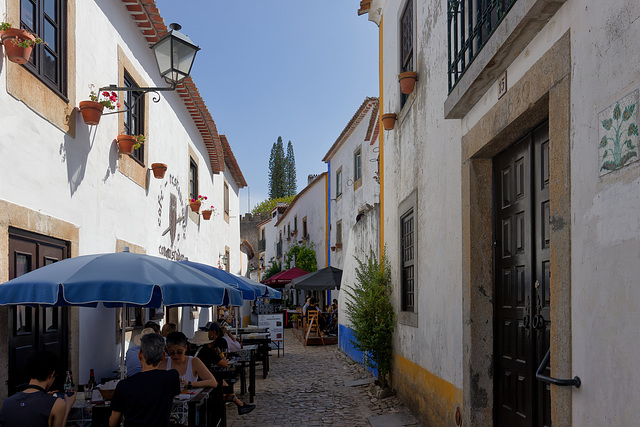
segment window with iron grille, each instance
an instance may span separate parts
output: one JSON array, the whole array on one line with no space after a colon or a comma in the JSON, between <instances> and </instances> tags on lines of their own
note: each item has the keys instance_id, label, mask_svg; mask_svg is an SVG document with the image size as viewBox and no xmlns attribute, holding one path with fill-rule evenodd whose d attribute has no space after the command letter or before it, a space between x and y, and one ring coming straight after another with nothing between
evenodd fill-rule
<instances>
[{"instance_id":1,"label":"window with iron grille","mask_svg":"<svg viewBox=\"0 0 640 427\"><path fill-rule=\"evenodd\" d=\"M340 220L336 222L336 244L339 245L337 244L341 245L342 243L342 220Z\"/></svg>"},{"instance_id":2,"label":"window with iron grille","mask_svg":"<svg viewBox=\"0 0 640 427\"><path fill-rule=\"evenodd\" d=\"M196 163L193 158L190 158L189 181L189 198L194 199L198 197L198 167Z\"/></svg>"},{"instance_id":3,"label":"window with iron grille","mask_svg":"<svg viewBox=\"0 0 640 427\"><path fill-rule=\"evenodd\" d=\"M67 84L66 45L66 18L67 0L20 0L20 27L40 36L45 43L34 45L30 61L24 65L45 84L55 92L66 100Z\"/></svg>"},{"instance_id":4,"label":"window with iron grille","mask_svg":"<svg viewBox=\"0 0 640 427\"><path fill-rule=\"evenodd\" d=\"M517 0L448 0L448 88L450 93L478 54L487 42L500 23Z\"/></svg>"},{"instance_id":5,"label":"window with iron grille","mask_svg":"<svg viewBox=\"0 0 640 427\"><path fill-rule=\"evenodd\" d=\"M354 156L354 189L358 188L358 187L361 182L362 175L361 162L362 152L361 148L359 148L355 151Z\"/></svg>"},{"instance_id":6,"label":"window with iron grille","mask_svg":"<svg viewBox=\"0 0 640 427\"><path fill-rule=\"evenodd\" d=\"M130 135L139 135L144 134L144 94L138 91L125 92L122 99L124 108L124 133ZM143 165L144 163L144 145L134 150L131 156ZM125 70L124 77L124 85L127 87L134 87L138 86L129 74Z\"/></svg>"},{"instance_id":7,"label":"window with iron grille","mask_svg":"<svg viewBox=\"0 0 640 427\"><path fill-rule=\"evenodd\" d=\"M415 293L414 286L414 223L414 213L412 209L401 217L401 252L402 272L401 299L402 297L401 307L402 311L414 312L414 297Z\"/></svg>"},{"instance_id":8,"label":"window with iron grille","mask_svg":"<svg viewBox=\"0 0 640 427\"><path fill-rule=\"evenodd\" d=\"M340 167L336 173L336 198L338 198L342 193L342 167Z\"/></svg>"},{"instance_id":9,"label":"window with iron grille","mask_svg":"<svg viewBox=\"0 0 640 427\"><path fill-rule=\"evenodd\" d=\"M230 215L230 211L229 190L229 186L227 182L224 182L224 221L229 222Z\"/></svg>"},{"instance_id":10,"label":"window with iron grille","mask_svg":"<svg viewBox=\"0 0 640 427\"><path fill-rule=\"evenodd\" d=\"M414 71L413 58L413 48L414 44L413 27L413 0L408 0L403 11L400 23L401 55L401 72ZM409 96L401 93L401 109L405 103Z\"/></svg>"}]
</instances>

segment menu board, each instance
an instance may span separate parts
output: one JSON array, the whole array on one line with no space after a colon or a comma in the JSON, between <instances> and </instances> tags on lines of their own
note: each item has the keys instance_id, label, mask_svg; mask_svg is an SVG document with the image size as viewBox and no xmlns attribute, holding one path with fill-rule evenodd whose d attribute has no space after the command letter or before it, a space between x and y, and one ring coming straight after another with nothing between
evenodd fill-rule
<instances>
[{"instance_id":1,"label":"menu board","mask_svg":"<svg viewBox=\"0 0 640 427\"><path fill-rule=\"evenodd\" d=\"M284 321L283 314L282 313L278 314L266 314L258 315L258 328L268 328L269 336L272 341L284 341Z\"/></svg>"}]
</instances>

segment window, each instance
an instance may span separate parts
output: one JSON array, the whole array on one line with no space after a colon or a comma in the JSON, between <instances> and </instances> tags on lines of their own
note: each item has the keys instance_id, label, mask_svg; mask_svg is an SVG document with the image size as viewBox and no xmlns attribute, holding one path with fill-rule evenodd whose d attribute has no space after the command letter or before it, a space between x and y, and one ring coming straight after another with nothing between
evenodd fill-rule
<instances>
[{"instance_id":1,"label":"window","mask_svg":"<svg viewBox=\"0 0 640 427\"><path fill-rule=\"evenodd\" d=\"M340 219L336 224L336 246L338 245L342 245L342 222ZM342 246L337 246L340 247Z\"/></svg>"},{"instance_id":2,"label":"window","mask_svg":"<svg viewBox=\"0 0 640 427\"><path fill-rule=\"evenodd\" d=\"M144 134L144 94L136 91L129 92L125 92L122 98L124 110L124 133L130 135L137 135ZM131 156L139 162L139 163L144 164L144 145L141 145L137 150L136 148ZM125 70L124 77L124 83L126 87L138 86L129 74Z\"/></svg>"},{"instance_id":3,"label":"window","mask_svg":"<svg viewBox=\"0 0 640 427\"><path fill-rule=\"evenodd\" d=\"M197 198L198 194L198 166L194 159L190 156L189 182L189 199L193 199Z\"/></svg>"},{"instance_id":4,"label":"window","mask_svg":"<svg viewBox=\"0 0 640 427\"><path fill-rule=\"evenodd\" d=\"M336 199L342 195L342 167L341 167L337 170L336 175Z\"/></svg>"},{"instance_id":5,"label":"window","mask_svg":"<svg viewBox=\"0 0 640 427\"><path fill-rule=\"evenodd\" d=\"M401 266L402 270L401 291L401 307L402 311L414 312L414 217L413 208L406 213L401 218Z\"/></svg>"},{"instance_id":6,"label":"window","mask_svg":"<svg viewBox=\"0 0 640 427\"><path fill-rule=\"evenodd\" d=\"M45 43L33 46L33 51L30 61L25 66L45 84L59 95L66 99L66 82L67 78L66 61L66 0L20 0L20 23L21 27L39 35Z\"/></svg>"},{"instance_id":7,"label":"window","mask_svg":"<svg viewBox=\"0 0 640 427\"><path fill-rule=\"evenodd\" d=\"M517 0L477 0L477 2L469 3L457 0L448 0L448 42L449 58L448 69L449 73L448 84L449 94L453 91L454 87L489 39L491 35Z\"/></svg>"},{"instance_id":8,"label":"window","mask_svg":"<svg viewBox=\"0 0 640 427\"><path fill-rule=\"evenodd\" d=\"M265 228L262 228L261 231L261 239L264 240L265 240Z\"/></svg>"},{"instance_id":9,"label":"window","mask_svg":"<svg viewBox=\"0 0 640 427\"><path fill-rule=\"evenodd\" d=\"M354 190L358 188L361 184L362 180L361 158L362 156L361 152L361 148L359 148L355 151L354 156Z\"/></svg>"},{"instance_id":10,"label":"window","mask_svg":"<svg viewBox=\"0 0 640 427\"><path fill-rule=\"evenodd\" d=\"M401 72L410 71L414 71L413 60L413 14L413 0L408 0L402 15L400 25L401 53ZM401 107L404 105L409 96L401 93Z\"/></svg>"},{"instance_id":11,"label":"window","mask_svg":"<svg viewBox=\"0 0 640 427\"><path fill-rule=\"evenodd\" d=\"M287 228L287 237L290 238L291 234L291 228L290 223L288 223Z\"/></svg>"},{"instance_id":12,"label":"window","mask_svg":"<svg viewBox=\"0 0 640 427\"><path fill-rule=\"evenodd\" d=\"M297 226L297 216L294 216L294 232L297 232L298 227Z\"/></svg>"},{"instance_id":13,"label":"window","mask_svg":"<svg viewBox=\"0 0 640 427\"><path fill-rule=\"evenodd\" d=\"M229 198L229 187L227 182L224 182L224 221L229 222L230 214L230 210L229 203L230 205Z\"/></svg>"},{"instance_id":14,"label":"window","mask_svg":"<svg viewBox=\"0 0 640 427\"><path fill-rule=\"evenodd\" d=\"M225 247L225 256L226 258L225 269L228 273L230 270L230 252L229 247Z\"/></svg>"},{"instance_id":15,"label":"window","mask_svg":"<svg viewBox=\"0 0 640 427\"><path fill-rule=\"evenodd\" d=\"M302 228L303 234L303 238L308 238L307 222L307 218L305 216L302 221L303 221L302 224L303 230Z\"/></svg>"}]
</instances>

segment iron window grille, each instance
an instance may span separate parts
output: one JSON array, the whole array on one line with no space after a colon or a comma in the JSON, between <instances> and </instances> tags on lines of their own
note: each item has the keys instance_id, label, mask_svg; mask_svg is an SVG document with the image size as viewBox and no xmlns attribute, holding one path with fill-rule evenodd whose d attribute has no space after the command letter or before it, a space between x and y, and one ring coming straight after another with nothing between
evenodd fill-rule
<instances>
[{"instance_id":1,"label":"iron window grille","mask_svg":"<svg viewBox=\"0 0 640 427\"><path fill-rule=\"evenodd\" d=\"M414 213L412 209L401 218L401 257L402 263L401 302L402 311L414 312L414 294L415 296L414 282Z\"/></svg>"},{"instance_id":2,"label":"iron window grille","mask_svg":"<svg viewBox=\"0 0 640 427\"><path fill-rule=\"evenodd\" d=\"M448 88L450 93L504 18L517 0L448 0Z\"/></svg>"},{"instance_id":3,"label":"iron window grille","mask_svg":"<svg viewBox=\"0 0 640 427\"><path fill-rule=\"evenodd\" d=\"M189 181L189 195L190 199L196 199L198 196L198 167L196 163L193 158L190 158Z\"/></svg>"},{"instance_id":4,"label":"iron window grille","mask_svg":"<svg viewBox=\"0 0 640 427\"><path fill-rule=\"evenodd\" d=\"M401 39L401 72L414 71L413 60L413 47L414 43L413 30L413 0L408 0L402 15L400 23ZM403 107L409 97L409 95L401 93L401 108Z\"/></svg>"},{"instance_id":5,"label":"iron window grille","mask_svg":"<svg viewBox=\"0 0 640 427\"><path fill-rule=\"evenodd\" d=\"M124 133L128 135L139 135L144 134L144 111L145 107L144 102L144 96L143 92L131 91L125 93L123 97L124 111ZM144 164L144 143L140 147L134 150L131 156L139 162L139 163ZM125 72L124 75L124 85L128 87L138 86L137 85L130 75Z\"/></svg>"}]
</instances>

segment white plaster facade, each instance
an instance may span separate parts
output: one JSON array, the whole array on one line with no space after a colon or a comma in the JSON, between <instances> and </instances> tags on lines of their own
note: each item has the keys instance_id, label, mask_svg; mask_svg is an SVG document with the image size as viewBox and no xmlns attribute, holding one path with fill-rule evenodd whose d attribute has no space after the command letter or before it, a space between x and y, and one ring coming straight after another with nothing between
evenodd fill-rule
<instances>
[{"instance_id":1,"label":"white plaster facade","mask_svg":"<svg viewBox=\"0 0 640 427\"><path fill-rule=\"evenodd\" d=\"M326 199L327 173L323 173L314 178L305 188L300 191L274 225L278 238L282 233L283 249L283 261L290 247L296 245L306 245L314 248L316 255L317 268L321 269L328 265L326 253L327 208ZM306 221L307 236L304 235L304 225Z\"/></svg>"},{"instance_id":2,"label":"white plaster facade","mask_svg":"<svg viewBox=\"0 0 640 427\"><path fill-rule=\"evenodd\" d=\"M638 147L632 124L638 125L640 78L640 3L621 0L599 3L582 0L553 1L518 0L453 91L447 89L447 1L414 1L413 62L419 75L415 90L401 109L398 76L400 69L400 20L408 0L375 0L361 3L361 10L381 28L381 113L394 112L399 116L394 130L383 132L382 238L390 256L394 281L400 282L400 218L408 204L414 207L416 238L416 313L406 317L400 312L394 342L396 367L426 380L422 390L404 389L405 384L394 384L401 396L440 396L429 401L408 402L424 423L455 425L456 411L460 409L463 425L495 425L494 412L492 306L494 302L492 257L492 158L530 131L534 122L548 117L552 155L550 159L552 284L550 328L552 376L563 378L581 377L582 388L551 386L551 418L554 426L620 425L635 424L636 413L629 403L640 391L635 359L640 350L637 334L640 266L637 261L640 250L640 164L637 155L612 173L603 173L602 143L606 118L615 118L615 104L637 105L624 121L625 138ZM499 79L506 69L506 94L499 99Z\"/></svg>"},{"instance_id":3,"label":"white plaster facade","mask_svg":"<svg viewBox=\"0 0 640 427\"><path fill-rule=\"evenodd\" d=\"M350 231L360 213L367 214L379 201L380 187L378 181L378 137L379 133L378 98L366 98L356 112L341 134L324 157L323 161L327 163L330 187L329 191L330 207L330 265L342 269L345 263L345 259L351 258L353 252L348 250ZM355 180L356 158L359 154L360 180Z\"/></svg>"},{"instance_id":4,"label":"white plaster facade","mask_svg":"<svg viewBox=\"0 0 640 427\"><path fill-rule=\"evenodd\" d=\"M157 104L146 94L147 116L146 168L153 162L163 162L169 166L164 179L154 179L150 172L142 173L142 186L133 173L123 173L123 165L132 161L119 153L114 138L119 132L119 115L103 116L98 126L86 126L77 110L73 110L68 120L70 127L65 129L51 119L46 107L15 95L10 87L21 66L10 63L3 56L0 70L0 201L26 214L63 221L78 232L77 247L71 248L74 255L114 252L124 246L132 246L149 255L172 258L188 257L189 260L216 265L226 249L230 252L230 272L241 274L238 189L246 184L234 161L224 157L220 146L217 153L222 162L214 166L200 130L177 92L163 92ZM125 5L140 5L136 1L120 2L70 1L69 6L69 52L68 107L72 108L89 95L88 85L93 83L98 87L117 83L123 66L119 59L125 57L129 73L139 76L141 86L166 86L158 74L154 58L145 38ZM120 350L116 336L115 310L102 308L78 310L77 325L70 325L71 341L79 343L78 353L69 356L78 383L87 382L89 369L94 368L98 377L111 375L118 367ZM218 212L209 222L188 211L190 156L198 165L199 193L208 196L207 204L215 205ZM199 311L199 318L193 319L184 310L179 328L190 337L200 324L212 319L211 309ZM185 221L178 223L174 239L169 232L170 197L176 197L177 218L184 214ZM18 1L0 2L0 16L7 12L12 23L19 20ZM59 230L47 230L36 222L28 224L28 230L58 238ZM229 188L229 219L223 214L225 182ZM9 216L0 225L4 236L17 219ZM30 90L47 92L30 82ZM0 281L8 280L8 273L3 271ZM7 343L4 339L2 354L7 352Z\"/></svg>"}]
</instances>

